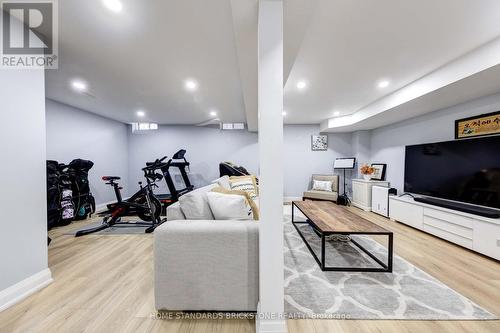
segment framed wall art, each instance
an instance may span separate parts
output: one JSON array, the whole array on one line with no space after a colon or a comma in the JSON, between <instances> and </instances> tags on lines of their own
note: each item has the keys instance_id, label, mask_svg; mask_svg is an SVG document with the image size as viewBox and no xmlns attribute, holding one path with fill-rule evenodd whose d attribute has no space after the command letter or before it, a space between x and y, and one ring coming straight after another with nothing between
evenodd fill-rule
<instances>
[{"instance_id":1,"label":"framed wall art","mask_svg":"<svg viewBox=\"0 0 500 333\"><path fill-rule=\"evenodd\" d=\"M324 151L328 149L328 136L326 135L312 135L311 138L311 147L312 151Z\"/></svg>"},{"instance_id":2,"label":"framed wall art","mask_svg":"<svg viewBox=\"0 0 500 333\"><path fill-rule=\"evenodd\" d=\"M490 113L457 120L455 122L455 139L493 135L500 134L500 111Z\"/></svg>"},{"instance_id":3,"label":"framed wall art","mask_svg":"<svg viewBox=\"0 0 500 333\"><path fill-rule=\"evenodd\" d=\"M371 177L372 180L378 180L382 181L385 180L387 164L377 163L372 163L371 166L372 167L374 168L374 172Z\"/></svg>"}]
</instances>

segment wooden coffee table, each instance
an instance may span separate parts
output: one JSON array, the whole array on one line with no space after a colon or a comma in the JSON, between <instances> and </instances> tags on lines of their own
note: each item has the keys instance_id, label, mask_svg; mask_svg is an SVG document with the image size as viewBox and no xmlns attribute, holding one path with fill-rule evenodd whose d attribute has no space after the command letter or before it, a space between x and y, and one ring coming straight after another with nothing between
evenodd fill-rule
<instances>
[{"instance_id":1,"label":"wooden coffee table","mask_svg":"<svg viewBox=\"0 0 500 333\"><path fill-rule=\"evenodd\" d=\"M392 272L393 264L393 233L380 226L369 221L355 214L343 206L337 205L331 202L321 201L292 201L292 223L303 240L320 267L324 271L345 271L368 272ZM388 263L383 262L353 239L349 241L356 246L382 267L336 267L326 266L325 239L327 236L336 234L343 235L386 235L388 238ZM316 255L308 242L298 227L299 224L308 224L314 229L321 239L321 259ZM306 217L308 221L294 221L294 208L298 208Z\"/></svg>"}]
</instances>

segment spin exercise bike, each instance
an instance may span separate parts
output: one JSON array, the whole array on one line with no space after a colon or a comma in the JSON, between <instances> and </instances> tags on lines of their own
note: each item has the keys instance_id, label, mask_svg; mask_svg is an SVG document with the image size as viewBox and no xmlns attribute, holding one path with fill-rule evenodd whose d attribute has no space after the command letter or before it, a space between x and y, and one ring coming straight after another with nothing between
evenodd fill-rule
<instances>
[{"instance_id":1,"label":"spin exercise bike","mask_svg":"<svg viewBox=\"0 0 500 333\"><path fill-rule=\"evenodd\" d=\"M149 233L153 232L155 228L165 221L161 219L161 203L155 196L153 192L153 187L158 187L155 183L164 177L160 174L156 173L155 170L160 169L167 164L162 162L166 157L154 162L142 169L147 183L146 186L142 186L142 182L139 182L140 189L130 198L122 201L121 188L117 182L121 178L114 176L107 176L101 177L105 182L113 187L118 201L107 207L110 209L99 226L87 229L77 231L74 237L79 237L103 230L112 227L147 227L144 233ZM122 216L138 215L145 222L121 222Z\"/></svg>"}]
</instances>

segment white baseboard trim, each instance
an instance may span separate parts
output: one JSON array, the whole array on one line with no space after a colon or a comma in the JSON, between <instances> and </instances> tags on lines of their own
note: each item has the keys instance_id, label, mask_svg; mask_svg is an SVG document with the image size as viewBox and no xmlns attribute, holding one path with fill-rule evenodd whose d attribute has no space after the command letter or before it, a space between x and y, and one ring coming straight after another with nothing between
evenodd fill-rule
<instances>
[{"instance_id":1,"label":"white baseboard trim","mask_svg":"<svg viewBox=\"0 0 500 333\"><path fill-rule=\"evenodd\" d=\"M266 318L266 314L260 312L260 307L260 301L257 306L256 327L256 333L288 333L286 317L282 316L278 319L274 319Z\"/></svg>"},{"instance_id":2,"label":"white baseboard trim","mask_svg":"<svg viewBox=\"0 0 500 333\"><path fill-rule=\"evenodd\" d=\"M1 312L19 302L50 284L53 281L50 269L47 268L1 291L0 292L0 312Z\"/></svg>"},{"instance_id":3,"label":"white baseboard trim","mask_svg":"<svg viewBox=\"0 0 500 333\"><path fill-rule=\"evenodd\" d=\"M291 203L293 201L301 201L302 199L302 197L296 197L291 196L287 197L284 197L283 199L284 203Z\"/></svg>"},{"instance_id":4,"label":"white baseboard trim","mask_svg":"<svg viewBox=\"0 0 500 333\"><path fill-rule=\"evenodd\" d=\"M258 319L258 322L256 322L256 332L259 333L287 333L288 331L286 321L286 319Z\"/></svg>"}]
</instances>

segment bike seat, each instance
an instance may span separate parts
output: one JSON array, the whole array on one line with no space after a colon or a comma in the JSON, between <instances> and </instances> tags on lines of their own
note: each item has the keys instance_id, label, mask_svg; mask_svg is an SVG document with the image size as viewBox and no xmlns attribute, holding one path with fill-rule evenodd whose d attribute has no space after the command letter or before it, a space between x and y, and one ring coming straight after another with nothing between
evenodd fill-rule
<instances>
[{"instance_id":1,"label":"bike seat","mask_svg":"<svg viewBox=\"0 0 500 333\"><path fill-rule=\"evenodd\" d=\"M108 181L119 180L122 178L115 176L103 176L102 179L104 181Z\"/></svg>"}]
</instances>

